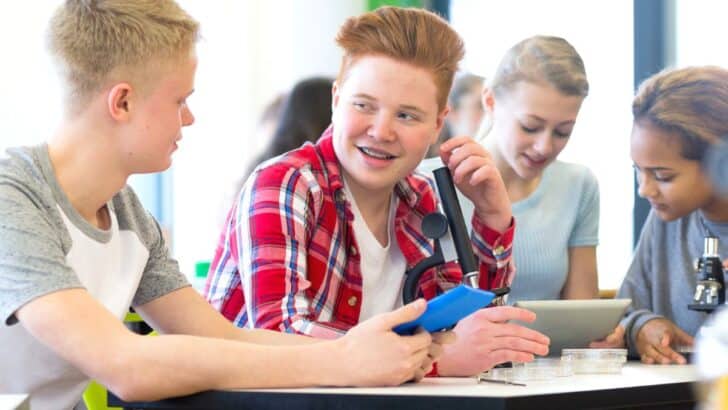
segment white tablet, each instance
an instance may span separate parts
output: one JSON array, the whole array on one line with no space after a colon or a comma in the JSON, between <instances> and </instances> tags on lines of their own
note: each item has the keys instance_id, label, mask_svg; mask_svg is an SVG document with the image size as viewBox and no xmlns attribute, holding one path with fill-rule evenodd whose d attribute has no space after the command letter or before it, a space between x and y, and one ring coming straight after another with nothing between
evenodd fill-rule
<instances>
[{"instance_id":1,"label":"white tablet","mask_svg":"<svg viewBox=\"0 0 728 410\"><path fill-rule=\"evenodd\" d=\"M534 323L520 323L544 334L550 338L551 343L548 356L560 356L563 348L585 348L594 340L602 339L613 331L623 316L631 301L630 299L590 299L588 300L541 300L517 301L514 305L534 312L537 317Z\"/></svg>"}]
</instances>

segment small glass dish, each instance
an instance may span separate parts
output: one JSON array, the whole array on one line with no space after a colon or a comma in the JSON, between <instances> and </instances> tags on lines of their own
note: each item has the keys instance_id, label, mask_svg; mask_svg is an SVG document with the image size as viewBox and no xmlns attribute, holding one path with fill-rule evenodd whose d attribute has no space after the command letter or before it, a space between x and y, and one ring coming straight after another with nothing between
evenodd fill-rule
<instances>
[{"instance_id":1,"label":"small glass dish","mask_svg":"<svg viewBox=\"0 0 728 410\"><path fill-rule=\"evenodd\" d=\"M513 363L513 376L515 380L542 381L548 381L557 377L565 377L573 375L573 370L570 362L565 362L555 358L538 358L531 362L519 363Z\"/></svg>"},{"instance_id":2,"label":"small glass dish","mask_svg":"<svg viewBox=\"0 0 728 410\"><path fill-rule=\"evenodd\" d=\"M512 368L495 368L483 374L482 378L493 380L500 380L510 382L515 381L519 382L528 381L551 381L555 378L560 377L572 376L573 372L570 362L565 362L557 358L538 358L531 362L523 363L513 363Z\"/></svg>"},{"instance_id":3,"label":"small glass dish","mask_svg":"<svg viewBox=\"0 0 728 410\"><path fill-rule=\"evenodd\" d=\"M583 349L562 349L561 361L570 364L574 374L617 374L621 373L622 368L627 359L627 349L599 349L585 348Z\"/></svg>"}]
</instances>

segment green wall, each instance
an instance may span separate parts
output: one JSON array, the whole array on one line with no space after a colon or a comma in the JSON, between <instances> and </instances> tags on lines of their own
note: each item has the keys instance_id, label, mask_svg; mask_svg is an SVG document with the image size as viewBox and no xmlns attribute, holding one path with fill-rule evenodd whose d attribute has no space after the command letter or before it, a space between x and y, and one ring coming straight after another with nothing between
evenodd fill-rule
<instances>
[{"instance_id":1,"label":"green wall","mask_svg":"<svg viewBox=\"0 0 728 410\"><path fill-rule=\"evenodd\" d=\"M424 7L424 0L367 0L367 6L368 10L374 10L382 6L387 6L414 7Z\"/></svg>"}]
</instances>

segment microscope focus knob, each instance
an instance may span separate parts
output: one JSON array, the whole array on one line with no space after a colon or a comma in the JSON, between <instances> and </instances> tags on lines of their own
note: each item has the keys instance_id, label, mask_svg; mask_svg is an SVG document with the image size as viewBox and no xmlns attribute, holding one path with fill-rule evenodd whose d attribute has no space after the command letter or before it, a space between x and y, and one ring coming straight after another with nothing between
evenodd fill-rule
<instances>
[{"instance_id":1,"label":"microscope focus knob","mask_svg":"<svg viewBox=\"0 0 728 410\"><path fill-rule=\"evenodd\" d=\"M433 239L438 239L442 237L447 233L448 229L448 222L446 216L438 212L434 212L427 215L423 218L421 227L423 232L428 238Z\"/></svg>"}]
</instances>

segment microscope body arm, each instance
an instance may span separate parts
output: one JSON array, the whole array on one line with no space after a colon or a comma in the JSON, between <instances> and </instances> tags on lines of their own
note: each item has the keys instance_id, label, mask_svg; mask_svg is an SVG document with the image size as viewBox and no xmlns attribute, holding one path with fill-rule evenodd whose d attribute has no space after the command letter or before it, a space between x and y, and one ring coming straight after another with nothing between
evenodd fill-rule
<instances>
[{"instance_id":1,"label":"microscope body arm","mask_svg":"<svg viewBox=\"0 0 728 410\"><path fill-rule=\"evenodd\" d=\"M511 285L515 270L511 258L511 249L515 225L514 221L506 232L498 232L484 225L478 218L474 216L471 240L474 254L478 264L479 274L478 288L487 290ZM462 270L456 259L452 245L448 243L449 239L441 239L442 243L434 246L435 252L428 258L423 260L408 271L406 280L405 289L411 285L407 283L420 275L417 285L411 295L404 295L406 300L412 300L418 296L430 299L462 283Z\"/></svg>"}]
</instances>

